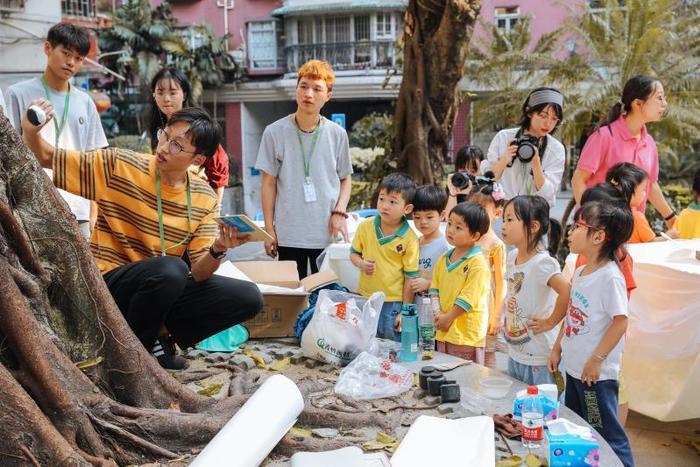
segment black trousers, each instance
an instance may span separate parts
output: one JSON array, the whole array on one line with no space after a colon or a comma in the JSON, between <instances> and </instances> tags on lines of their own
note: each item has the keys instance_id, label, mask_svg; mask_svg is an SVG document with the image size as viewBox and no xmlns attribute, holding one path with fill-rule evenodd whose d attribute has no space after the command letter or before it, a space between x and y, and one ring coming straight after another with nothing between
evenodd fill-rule
<instances>
[{"instance_id":1,"label":"black trousers","mask_svg":"<svg viewBox=\"0 0 700 467\"><path fill-rule=\"evenodd\" d=\"M127 264L107 272L103 277L117 305L125 317L129 325L146 349L150 351L162 325L166 327L181 348L191 347L201 340L253 317L261 310L263 304L261 294L256 285L252 283L214 275L206 281L195 282L189 274L189 267L182 259L170 256L162 256Z\"/></svg>"},{"instance_id":2,"label":"black trousers","mask_svg":"<svg viewBox=\"0 0 700 467\"><path fill-rule=\"evenodd\" d=\"M311 249L291 247L286 247L278 246L278 259L281 261L295 261L297 264L298 273L301 280L310 274L318 273L317 259L324 249ZM309 270L309 263L310 265L310 273Z\"/></svg>"}]
</instances>

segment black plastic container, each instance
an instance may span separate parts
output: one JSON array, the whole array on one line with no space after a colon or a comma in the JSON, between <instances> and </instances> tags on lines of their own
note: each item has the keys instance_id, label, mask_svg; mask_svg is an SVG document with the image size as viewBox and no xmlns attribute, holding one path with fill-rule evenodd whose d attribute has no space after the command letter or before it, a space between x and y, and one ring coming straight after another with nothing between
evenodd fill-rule
<instances>
[{"instance_id":1,"label":"black plastic container","mask_svg":"<svg viewBox=\"0 0 700 467\"><path fill-rule=\"evenodd\" d=\"M428 390L428 377L432 375L438 375L442 373L432 366L425 366L420 369L419 375L419 386L421 389Z\"/></svg>"},{"instance_id":2,"label":"black plastic container","mask_svg":"<svg viewBox=\"0 0 700 467\"><path fill-rule=\"evenodd\" d=\"M446 380L445 376L441 373L428 376L427 380L428 390L431 396L440 396L440 387L444 384Z\"/></svg>"},{"instance_id":3,"label":"black plastic container","mask_svg":"<svg viewBox=\"0 0 700 467\"><path fill-rule=\"evenodd\" d=\"M460 389L459 385L455 382L446 382L440 386L441 403L446 403L459 402L461 398Z\"/></svg>"}]
</instances>

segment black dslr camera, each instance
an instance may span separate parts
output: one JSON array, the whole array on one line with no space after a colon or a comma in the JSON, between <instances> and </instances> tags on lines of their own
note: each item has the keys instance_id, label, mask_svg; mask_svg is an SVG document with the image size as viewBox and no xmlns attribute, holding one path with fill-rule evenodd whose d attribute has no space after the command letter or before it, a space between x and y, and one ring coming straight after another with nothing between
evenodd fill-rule
<instances>
[{"instance_id":1,"label":"black dslr camera","mask_svg":"<svg viewBox=\"0 0 700 467\"><path fill-rule=\"evenodd\" d=\"M470 183L474 183L475 180L473 175L472 175L467 172L454 172L451 178L451 183L454 188L460 190L466 188Z\"/></svg>"},{"instance_id":2,"label":"black dslr camera","mask_svg":"<svg viewBox=\"0 0 700 467\"><path fill-rule=\"evenodd\" d=\"M525 163L530 163L539 147L539 138L531 135L521 135L511 142L511 145L517 146L516 153L516 158ZM515 157L508 165L508 167L512 167Z\"/></svg>"}]
</instances>

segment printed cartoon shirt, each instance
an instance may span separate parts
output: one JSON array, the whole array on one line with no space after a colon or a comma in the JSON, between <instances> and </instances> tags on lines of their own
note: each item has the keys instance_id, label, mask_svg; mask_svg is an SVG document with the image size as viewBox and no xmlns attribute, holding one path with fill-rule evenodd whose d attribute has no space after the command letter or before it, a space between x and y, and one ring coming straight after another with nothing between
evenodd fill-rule
<instances>
[{"instance_id":1,"label":"printed cartoon shirt","mask_svg":"<svg viewBox=\"0 0 700 467\"><path fill-rule=\"evenodd\" d=\"M534 318L547 318L551 313L554 307L557 295L555 291L547 285L551 277L560 272L560 267L557 261L546 252L539 252L527 261L521 264L515 264L518 252L516 248L508 253L506 273L507 289L503 326L503 333L508 346L510 358L519 363L532 366L545 366L547 362L559 329L558 327L549 331L535 335L527 328L527 320Z\"/></svg>"},{"instance_id":2,"label":"printed cartoon shirt","mask_svg":"<svg viewBox=\"0 0 700 467\"><path fill-rule=\"evenodd\" d=\"M352 242L351 252L360 254L364 260L375 260L375 272L370 276L361 271L358 292L364 296L370 296L373 292L381 291L385 293L385 302L403 302L404 276L413 278L418 277L418 267L419 243L418 238L409 225L406 218L395 234L386 236L382 233L380 216L375 216L365 220L359 225Z\"/></svg>"},{"instance_id":3,"label":"printed cartoon shirt","mask_svg":"<svg viewBox=\"0 0 700 467\"><path fill-rule=\"evenodd\" d=\"M437 340L459 345L467 345L477 347L484 347L488 323L488 310L490 295L491 275L485 258L480 247L475 245L467 254L453 262L452 257L454 248L445 253L438 261L433 271L430 293L439 295L440 309L443 314L452 310L455 305L466 311L454 320L448 331L436 331Z\"/></svg>"},{"instance_id":4,"label":"printed cartoon shirt","mask_svg":"<svg viewBox=\"0 0 700 467\"><path fill-rule=\"evenodd\" d=\"M561 341L563 366L568 374L580 380L583 368L609 328L615 316L627 316L628 301L625 280L616 262L610 261L603 267L587 275L581 275L584 267L577 269L573 275L570 300L564 322L564 334ZM621 339L601 364L600 380L618 380L624 339Z\"/></svg>"}]
</instances>

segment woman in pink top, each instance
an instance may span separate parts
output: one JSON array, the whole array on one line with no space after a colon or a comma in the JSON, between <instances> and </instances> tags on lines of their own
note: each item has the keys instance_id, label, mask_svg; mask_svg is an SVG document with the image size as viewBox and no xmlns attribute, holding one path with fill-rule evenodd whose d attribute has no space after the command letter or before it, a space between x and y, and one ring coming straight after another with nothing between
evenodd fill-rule
<instances>
[{"instance_id":1,"label":"woman in pink top","mask_svg":"<svg viewBox=\"0 0 700 467\"><path fill-rule=\"evenodd\" d=\"M665 199L658 183L659 164L657 148L653 138L646 130L646 123L660 120L667 109L667 105L662 84L651 77L639 75L628 80L624 87L621 100L613 106L604 122L588 139L583 149L572 179L572 186L575 199L578 205L585 189L604 181L609 168L621 162L633 163L646 171L649 175L646 195L641 203L634 208L644 213L647 198L671 228L676 215Z\"/></svg>"}]
</instances>

